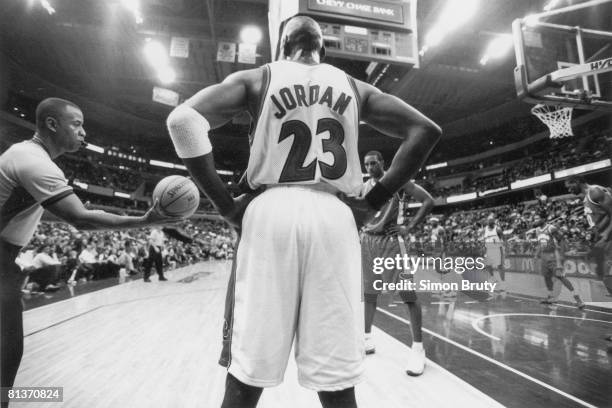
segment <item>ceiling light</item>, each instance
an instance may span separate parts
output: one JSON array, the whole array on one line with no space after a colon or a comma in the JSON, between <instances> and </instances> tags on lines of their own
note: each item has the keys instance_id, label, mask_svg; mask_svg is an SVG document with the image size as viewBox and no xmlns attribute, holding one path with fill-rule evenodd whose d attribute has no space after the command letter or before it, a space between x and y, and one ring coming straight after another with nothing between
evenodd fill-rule
<instances>
[{"instance_id":1,"label":"ceiling light","mask_svg":"<svg viewBox=\"0 0 612 408\"><path fill-rule=\"evenodd\" d=\"M55 13L55 9L52 7L48 1L49 0L41 0L41 4L44 9L51 15L52 15Z\"/></svg>"},{"instance_id":2,"label":"ceiling light","mask_svg":"<svg viewBox=\"0 0 612 408\"><path fill-rule=\"evenodd\" d=\"M495 59L500 58L506 55L512 48L513 44L513 40L511 34L500 34L495 36L490 42L480 62L481 65L486 65L490 59Z\"/></svg>"},{"instance_id":3,"label":"ceiling light","mask_svg":"<svg viewBox=\"0 0 612 408\"><path fill-rule=\"evenodd\" d=\"M141 24L143 21L142 15L140 9L140 1L138 0L121 0L122 5L134 15L135 20L137 24Z\"/></svg>"},{"instance_id":4,"label":"ceiling light","mask_svg":"<svg viewBox=\"0 0 612 408\"><path fill-rule=\"evenodd\" d=\"M149 63L156 67L160 65L164 65L164 66L168 64L168 53L166 49L160 42L148 39L144 47L144 53Z\"/></svg>"},{"instance_id":5,"label":"ceiling light","mask_svg":"<svg viewBox=\"0 0 612 408\"><path fill-rule=\"evenodd\" d=\"M246 43L253 44L257 44L261 41L262 37L262 33L259 27L255 26L245 26L241 31L240 35L241 39L241 42Z\"/></svg>"},{"instance_id":6,"label":"ceiling light","mask_svg":"<svg viewBox=\"0 0 612 408\"><path fill-rule=\"evenodd\" d=\"M448 0L448 1L437 22L430 30L425 37L425 43L419 54L422 55L431 47L438 45L446 35L468 21L477 11L479 0Z\"/></svg>"},{"instance_id":7,"label":"ceiling light","mask_svg":"<svg viewBox=\"0 0 612 408\"><path fill-rule=\"evenodd\" d=\"M560 0L550 0L549 3L544 6L543 10L545 11L549 11L556 7L559 4Z\"/></svg>"},{"instance_id":8,"label":"ceiling light","mask_svg":"<svg viewBox=\"0 0 612 408\"><path fill-rule=\"evenodd\" d=\"M176 74L175 72L171 67L167 66L163 66L158 69L158 78L159 78L161 82L166 84L174 82L176 78Z\"/></svg>"}]
</instances>

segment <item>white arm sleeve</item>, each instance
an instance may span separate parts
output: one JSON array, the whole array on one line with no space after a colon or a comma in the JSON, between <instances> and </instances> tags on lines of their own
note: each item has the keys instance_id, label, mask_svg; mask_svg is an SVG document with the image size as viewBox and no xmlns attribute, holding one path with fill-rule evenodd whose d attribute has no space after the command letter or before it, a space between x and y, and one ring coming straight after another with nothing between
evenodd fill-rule
<instances>
[{"instance_id":1,"label":"white arm sleeve","mask_svg":"<svg viewBox=\"0 0 612 408\"><path fill-rule=\"evenodd\" d=\"M177 153L180 158L191 158L200 156L212 152L212 147L208 135L210 128L210 124L204 117L191 107L184 105L180 105L171 112L167 119L167 127Z\"/></svg>"}]
</instances>

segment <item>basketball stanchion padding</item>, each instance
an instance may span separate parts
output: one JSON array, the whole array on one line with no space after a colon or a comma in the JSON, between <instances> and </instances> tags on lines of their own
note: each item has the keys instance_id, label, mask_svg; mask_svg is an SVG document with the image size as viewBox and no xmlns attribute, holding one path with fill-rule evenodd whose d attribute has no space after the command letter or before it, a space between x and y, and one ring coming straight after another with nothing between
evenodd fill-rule
<instances>
[{"instance_id":1,"label":"basketball stanchion padding","mask_svg":"<svg viewBox=\"0 0 612 408\"><path fill-rule=\"evenodd\" d=\"M550 130L550 138L553 139L573 136L573 133L571 125L571 121L573 109L572 107L568 107L542 104L537 104L531 109L531 113L540 119Z\"/></svg>"},{"instance_id":2,"label":"basketball stanchion padding","mask_svg":"<svg viewBox=\"0 0 612 408\"><path fill-rule=\"evenodd\" d=\"M176 175L163 178L156 186L152 196L153 200L159 202L159 211L166 216L179 217L188 217L194 214L198 207L200 202L199 190L192 180L187 177Z\"/></svg>"}]
</instances>

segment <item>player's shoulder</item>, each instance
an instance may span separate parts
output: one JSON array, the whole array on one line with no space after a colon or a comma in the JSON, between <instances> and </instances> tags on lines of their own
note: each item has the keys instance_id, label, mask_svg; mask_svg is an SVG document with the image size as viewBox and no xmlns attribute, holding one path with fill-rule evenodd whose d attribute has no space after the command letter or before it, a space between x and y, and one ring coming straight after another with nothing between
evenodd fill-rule
<instances>
[{"instance_id":1,"label":"player's shoulder","mask_svg":"<svg viewBox=\"0 0 612 408\"><path fill-rule=\"evenodd\" d=\"M356 89L360 96L361 100L366 100L371 95L376 94L380 94L383 92L376 87L370 84L360 80L354 78L347 74L348 77L354 82Z\"/></svg>"},{"instance_id":2,"label":"player's shoulder","mask_svg":"<svg viewBox=\"0 0 612 408\"><path fill-rule=\"evenodd\" d=\"M47 170L49 166L56 166L42 147L30 141L25 141L16 143L7 149L2 156L4 165L17 167L19 169L28 169L33 171L37 169L43 171Z\"/></svg>"},{"instance_id":3,"label":"player's shoulder","mask_svg":"<svg viewBox=\"0 0 612 408\"><path fill-rule=\"evenodd\" d=\"M238 71L231 74L227 76L224 82L241 82L247 84L253 83L261 80L262 76L268 69L267 64L256 68Z\"/></svg>"},{"instance_id":4,"label":"player's shoulder","mask_svg":"<svg viewBox=\"0 0 612 408\"><path fill-rule=\"evenodd\" d=\"M10 146L3 155L11 156L28 155L40 155L42 149L37 145L28 140L16 143Z\"/></svg>"},{"instance_id":5,"label":"player's shoulder","mask_svg":"<svg viewBox=\"0 0 612 408\"><path fill-rule=\"evenodd\" d=\"M612 195L612 193L609 188L605 188L605 187L597 185L590 185L587 190L586 193L587 198L592 201L596 203L597 203L603 200L606 195Z\"/></svg>"},{"instance_id":6,"label":"player's shoulder","mask_svg":"<svg viewBox=\"0 0 612 408\"><path fill-rule=\"evenodd\" d=\"M414 181L412 180L410 180L400 188L400 192L407 194L409 194L413 193L416 188L416 185Z\"/></svg>"}]
</instances>

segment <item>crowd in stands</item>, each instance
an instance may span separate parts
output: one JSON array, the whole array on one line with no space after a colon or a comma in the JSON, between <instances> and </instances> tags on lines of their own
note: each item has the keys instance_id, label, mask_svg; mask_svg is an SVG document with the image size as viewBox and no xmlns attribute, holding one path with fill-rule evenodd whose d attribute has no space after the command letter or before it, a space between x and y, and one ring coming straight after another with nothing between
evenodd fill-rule
<instances>
[{"instance_id":1,"label":"crowd in stands","mask_svg":"<svg viewBox=\"0 0 612 408\"><path fill-rule=\"evenodd\" d=\"M31 242L22 251L16 262L30 275L29 288L52 290L60 285L121 276L140 275L147 261L149 228L135 230L90 232L78 231L67 224L43 222L39 226ZM492 208L461 211L451 211L436 214L446 233L446 255L481 256L484 250L482 236L487 217L493 215L496 219L496 225L502 230L507 254L533 255L537 245L537 236L534 232L534 217L538 215L557 228L562 239L566 254L589 254L593 248L594 237L584 217L582 201L578 198L566 198L554 200L542 197L529 203L508 204ZM233 258L236 235L225 222L213 220L184 221L179 227L179 236L166 232L166 243L162 253L165 267L172 268L211 259L220 260ZM427 253L431 248L431 225L423 222L407 239L411 251Z\"/></svg>"},{"instance_id":2,"label":"crowd in stands","mask_svg":"<svg viewBox=\"0 0 612 408\"><path fill-rule=\"evenodd\" d=\"M589 134L582 137L567 138L556 141L545 140L546 146L541 146L538 152L532 152L532 148L521 150L522 158L513 160L505 153L505 163L487 163L486 165L481 162L475 165L478 169L472 173L465 173L463 178L458 180L458 184L442 186L438 175L440 172L427 172L424 179L417 181L436 197L447 197L451 195L484 191L508 186L515 181L549 173L553 171L580 165L612 157L612 133L608 131L595 134ZM479 175L477 170L490 169L484 177Z\"/></svg>"},{"instance_id":3,"label":"crowd in stands","mask_svg":"<svg viewBox=\"0 0 612 408\"><path fill-rule=\"evenodd\" d=\"M137 189L144 181L142 175L135 171L123 169L102 164L96 161L92 155L87 155L87 158L68 155L64 155L56 160L57 164L64 172L70 183L76 181L99 186L105 187L124 192L131 192Z\"/></svg>"},{"instance_id":4,"label":"crowd in stands","mask_svg":"<svg viewBox=\"0 0 612 408\"><path fill-rule=\"evenodd\" d=\"M536 117L529 116L518 120L514 120L499 126L464 135L452 138L448 138L435 149L430 158L429 163L437 163L467 156L494 148L521 141L540 132L544 131L545 127Z\"/></svg>"},{"instance_id":5,"label":"crowd in stands","mask_svg":"<svg viewBox=\"0 0 612 408\"><path fill-rule=\"evenodd\" d=\"M521 203L477 210L457 211L437 215L440 219L440 225L445 229L447 240L447 250L452 253L481 253L484 249L482 239L484 227L488 216L493 215L496 219L496 224L503 232L503 237L506 242L507 253L514 254L528 255L533 254L538 244L537 237L534 231L534 217L538 215L544 219L546 223L554 225L558 229L559 234L568 253L588 253L592 250L595 237L585 220L582 200L569 198L554 200L542 197L529 204ZM426 250L431 237L431 226L425 222L415 231L411 235L409 240L415 250Z\"/></svg>"},{"instance_id":6,"label":"crowd in stands","mask_svg":"<svg viewBox=\"0 0 612 408\"><path fill-rule=\"evenodd\" d=\"M141 273L147 262L149 227L135 230L90 232L78 231L68 224L43 222L38 227L33 239L21 252L16 261L23 271L29 275L29 285L40 290L52 290L63 284L70 284L113 277L136 275ZM172 268L211 259L220 260L233 258L235 237L231 229L223 221L205 220L184 221L185 222L165 234L166 240L162 254L165 267Z\"/></svg>"}]
</instances>

